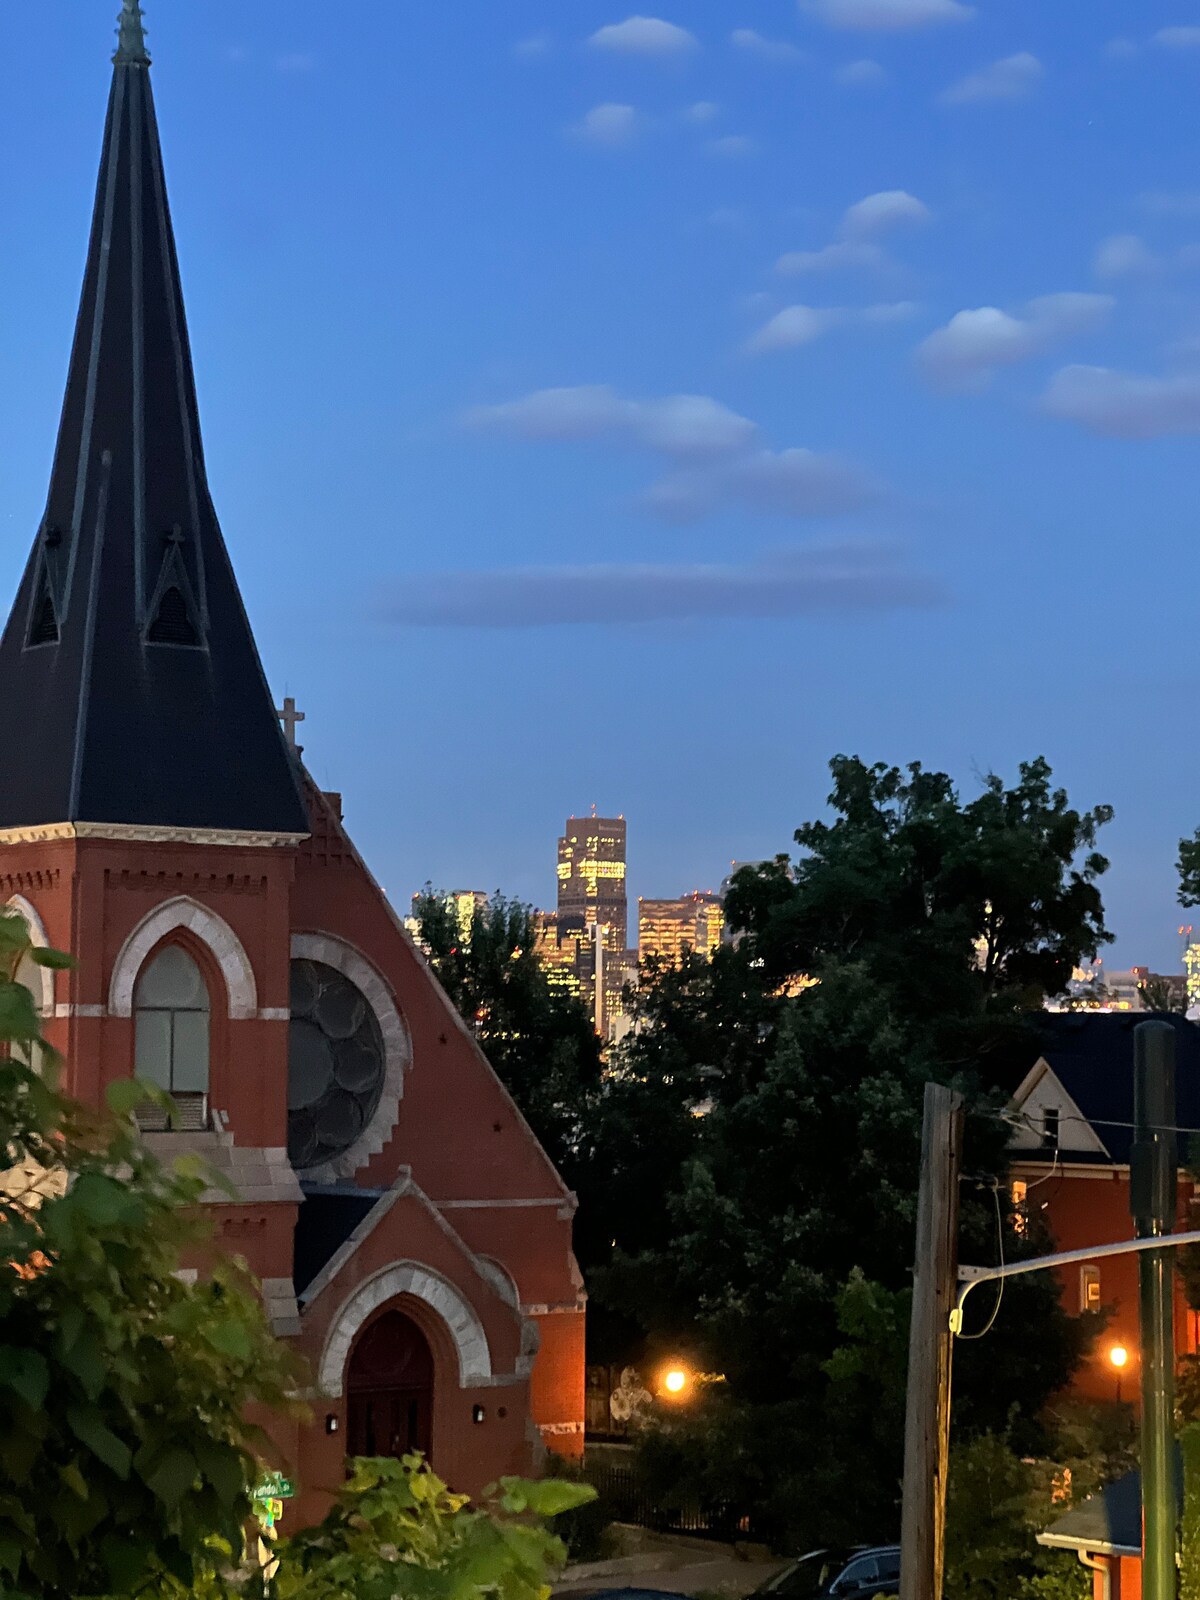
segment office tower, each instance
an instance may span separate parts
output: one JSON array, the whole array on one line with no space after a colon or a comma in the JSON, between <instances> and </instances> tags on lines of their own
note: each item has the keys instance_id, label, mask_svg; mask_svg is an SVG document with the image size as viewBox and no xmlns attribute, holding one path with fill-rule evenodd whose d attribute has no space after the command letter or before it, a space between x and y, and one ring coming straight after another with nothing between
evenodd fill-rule
<instances>
[{"instance_id":1,"label":"office tower","mask_svg":"<svg viewBox=\"0 0 1200 1600\"><path fill-rule=\"evenodd\" d=\"M706 958L710 957L722 941L724 926L724 910L720 897L714 893L697 891L674 900L638 899L639 961L654 957L679 965L686 949Z\"/></svg>"}]
</instances>

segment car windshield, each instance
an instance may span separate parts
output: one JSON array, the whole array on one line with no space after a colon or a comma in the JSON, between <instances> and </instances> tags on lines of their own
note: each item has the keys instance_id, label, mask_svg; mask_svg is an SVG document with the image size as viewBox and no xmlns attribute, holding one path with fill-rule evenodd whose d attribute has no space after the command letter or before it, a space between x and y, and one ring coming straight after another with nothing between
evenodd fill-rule
<instances>
[{"instance_id":1,"label":"car windshield","mask_svg":"<svg viewBox=\"0 0 1200 1600\"><path fill-rule=\"evenodd\" d=\"M787 1566L764 1586L762 1592L779 1596L783 1600L818 1600L828 1582L844 1565L846 1556L837 1552L817 1551L805 1556Z\"/></svg>"}]
</instances>

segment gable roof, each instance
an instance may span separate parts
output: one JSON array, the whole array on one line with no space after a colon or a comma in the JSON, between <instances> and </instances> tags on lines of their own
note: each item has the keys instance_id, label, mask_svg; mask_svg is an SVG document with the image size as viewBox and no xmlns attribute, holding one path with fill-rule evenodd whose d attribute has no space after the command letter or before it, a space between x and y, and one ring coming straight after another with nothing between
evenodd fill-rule
<instances>
[{"instance_id":1,"label":"gable roof","mask_svg":"<svg viewBox=\"0 0 1200 1600\"><path fill-rule=\"evenodd\" d=\"M1200 1130L1200 1027L1177 1014L1147 1013L1047 1013L1035 1021L1041 1055L1065 1091L1095 1131L1114 1165L1128 1166L1132 1142L1134 1037L1137 1025L1150 1020L1166 1021L1176 1032L1177 1125ZM1072 1144L1070 1124L1062 1124L1059 1159L1101 1164L1105 1156ZM1020 1150L1019 1159L1053 1160L1053 1149ZM1033 1073L1022 1087L1027 1090Z\"/></svg>"},{"instance_id":2,"label":"gable roof","mask_svg":"<svg viewBox=\"0 0 1200 1600\"><path fill-rule=\"evenodd\" d=\"M140 9L126 0L114 66L96 201L82 296L46 507L0 647L0 829L64 823L116 824L303 834L308 826L292 755L285 744L210 496L205 469L187 328Z\"/></svg>"}]
</instances>

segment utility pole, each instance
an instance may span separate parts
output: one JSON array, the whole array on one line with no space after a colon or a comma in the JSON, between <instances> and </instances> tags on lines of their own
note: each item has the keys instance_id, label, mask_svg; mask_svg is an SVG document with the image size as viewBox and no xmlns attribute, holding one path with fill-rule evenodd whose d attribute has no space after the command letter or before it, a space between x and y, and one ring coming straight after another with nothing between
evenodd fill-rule
<instances>
[{"instance_id":1,"label":"utility pole","mask_svg":"<svg viewBox=\"0 0 1200 1600\"><path fill-rule=\"evenodd\" d=\"M1179 1514L1174 1429L1174 1260L1171 1248L1146 1251L1139 1256L1142 1371L1141 1470L1144 1535L1142 1589L1144 1600L1175 1600L1177 1589L1177 1527ZM1131 1159L1131 1207L1138 1239L1162 1237L1173 1233L1177 1200L1177 1167L1174 1027L1164 1021L1146 1021L1135 1029L1134 1096L1135 1135Z\"/></svg>"},{"instance_id":2,"label":"utility pole","mask_svg":"<svg viewBox=\"0 0 1200 1600\"><path fill-rule=\"evenodd\" d=\"M902 1521L900 1600L943 1600L945 1517L949 1447L952 1342L951 1319L957 1296L957 1244L963 1113L962 1097L943 1086L927 1083L925 1092L913 1300L908 1367Z\"/></svg>"}]
</instances>

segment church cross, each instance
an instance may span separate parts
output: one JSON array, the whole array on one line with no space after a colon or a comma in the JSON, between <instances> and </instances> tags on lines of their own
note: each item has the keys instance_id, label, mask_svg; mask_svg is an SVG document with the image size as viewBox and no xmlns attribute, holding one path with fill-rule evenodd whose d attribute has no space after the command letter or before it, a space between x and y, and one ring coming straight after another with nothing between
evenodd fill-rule
<instances>
[{"instance_id":1,"label":"church cross","mask_svg":"<svg viewBox=\"0 0 1200 1600\"><path fill-rule=\"evenodd\" d=\"M283 726L287 742L290 748L298 753L300 748L297 742L296 734L298 725L306 720L306 714L297 710L295 698L287 697L284 701L283 708L276 713Z\"/></svg>"}]
</instances>

